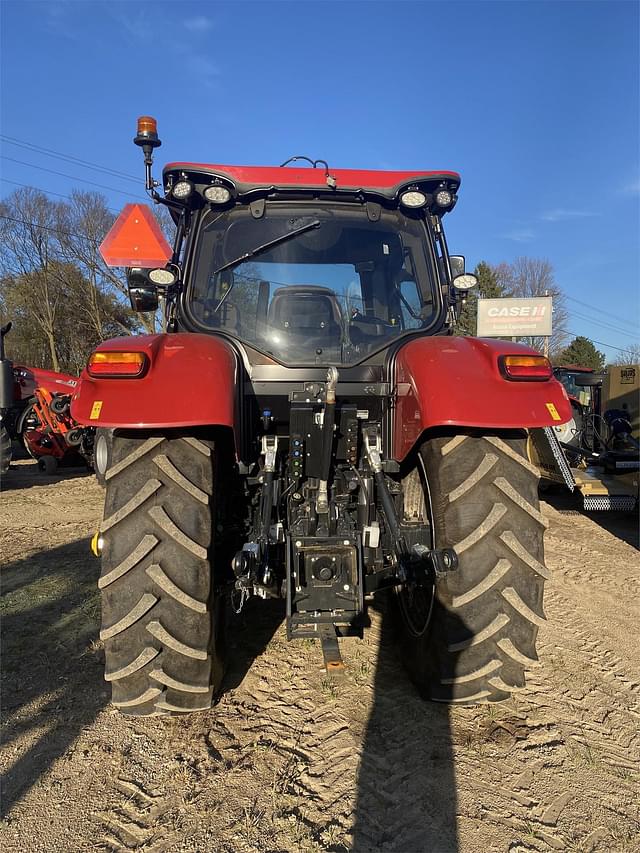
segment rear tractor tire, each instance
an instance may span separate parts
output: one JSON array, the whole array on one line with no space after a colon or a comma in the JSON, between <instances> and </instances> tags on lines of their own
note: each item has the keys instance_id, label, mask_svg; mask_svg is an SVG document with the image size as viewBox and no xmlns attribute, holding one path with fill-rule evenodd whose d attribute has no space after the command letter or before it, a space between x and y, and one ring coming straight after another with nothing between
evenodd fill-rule
<instances>
[{"instance_id":1,"label":"rear tractor tire","mask_svg":"<svg viewBox=\"0 0 640 853\"><path fill-rule=\"evenodd\" d=\"M105 644L106 678L112 685L112 703L125 714L148 715L196 711L210 708L223 676L221 597L215 595L211 555L215 487L217 470L214 443L195 438L167 435L134 437L112 436L110 465L106 473L105 511L102 526L102 569L99 584L102 596L102 629L100 635Z\"/></svg>"},{"instance_id":2,"label":"rear tractor tire","mask_svg":"<svg viewBox=\"0 0 640 853\"><path fill-rule=\"evenodd\" d=\"M0 422L0 474L6 474L9 470L12 458L12 442L10 434L2 422Z\"/></svg>"},{"instance_id":3,"label":"rear tractor tire","mask_svg":"<svg viewBox=\"0 0 640 853\"><path fill-rule=\"evenodd\" d=\"M526 458L526 438L458 435L428 439L420 449L419 464L427 481L426 500L429 505L435 548L453 547L458 555L459 567L436 584L432 602L411 609L412 599L401 591L397 594L401 653L412 678L423 695L431 700L466 704L501 701L525 685L525 671L538 665L536 641L539 626L543 623L543 585L550 574L544 565L543 536L546 523L540 512L537 491L539 472Z\"/></svg>"}]
</instances>

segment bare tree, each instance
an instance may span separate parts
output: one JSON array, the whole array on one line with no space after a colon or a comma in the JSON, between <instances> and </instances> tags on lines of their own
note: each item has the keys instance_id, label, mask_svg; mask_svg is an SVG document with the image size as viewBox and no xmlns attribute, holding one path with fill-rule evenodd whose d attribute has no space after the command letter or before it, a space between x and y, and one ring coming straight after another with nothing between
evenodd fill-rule
<instances>
[{"instance_id":1,"label":"bare tree","mask_svg":"<svg viewBox=\"0 0 640 853\"><path fill-rule=\"evenodd\" d=\"M493 268L498 282L503 288L506 295L517 298L526 298L550 296L553 300L553 329L550 341L550 351L552 355L560 351L564 346L570 337L567 327L569 315L564 294L555 280L553 266L548 260L518 256L512 264L503 263ZM521 340L541 352L544 348L544 337L528 337Z\"/></svg>"},{"instance_id":2,"label":"bare tree","mask_svg":"<svg viewBox=\"0 0 640 853\"><path fill-rule=\"evenodd\" d=\"M53 369L60 370L56 343L56 324L60 303L60 269L57 263L60 253L56 219L56 205L43 193L32 188L18 189L0 204L0 270L3 276L23 277L28 283L29 310L33 319L43 332L48 345Z\"/></svg>"},{"instance_id":3,"label":"bare tree","mask_svg":"<svg viewBox=\"0 0 640 853\"><path fill-rule=\"evenodd\" d=\"M635 365L640 365L640 343L636 343L628 346L615 359L611 364L616 366Z\"/></svg>"},{"instance_id":4,"label":"bare tree","mask_svg":"<svg viewBox=\"0 0 640 853\"><path fill-rule=\"evenodd\" d=\"M15 192L0 204L0 300L3 318L14 320L15 327L9 345L22 362L30 365L79 372L90 350L107 337L131 333L138 325L138 320L122 298L127 286L115 276L107 278L98 250L99 243L108 229L112 218L106 207L81 193L71 201L75 207L50 200L45 194L32 188L25 188Z\"/></svg>"}]
</instances>

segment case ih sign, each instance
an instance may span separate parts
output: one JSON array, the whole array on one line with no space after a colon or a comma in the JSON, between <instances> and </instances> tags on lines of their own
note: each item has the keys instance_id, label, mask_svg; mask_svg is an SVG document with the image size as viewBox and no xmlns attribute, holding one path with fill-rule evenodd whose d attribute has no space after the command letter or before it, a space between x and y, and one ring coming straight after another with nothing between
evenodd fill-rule
<instances>
[{"instance_id":1,"label":"case ih sign","mask_svg":"<svg viewBox=\"0 0 640 853\"><path fill-rule=\"evenodd\" d=\"M477 320L477 336L486 337L550 336L552 331L552 297L540 297L538 298L512 298L478 299Z\"/></svg>"}]
</instances>

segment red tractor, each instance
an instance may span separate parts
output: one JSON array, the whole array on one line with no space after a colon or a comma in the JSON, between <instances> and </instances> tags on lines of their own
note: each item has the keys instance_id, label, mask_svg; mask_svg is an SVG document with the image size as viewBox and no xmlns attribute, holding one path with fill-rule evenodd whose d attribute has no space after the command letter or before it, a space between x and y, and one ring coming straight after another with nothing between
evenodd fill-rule
<instances>
[{"instance_id":1,"label":"red tractor","mask_svg":"<svg viewBox=\"0 0 640 853\"><path fill-rule=\"evenodd\" d=\"M92 353L71 406L74 418L110 436L104 519L100 527L102 631L113 704L128 714L185 712L210 708L222 679L225 601L238 612L250 596L285 598L287 637L320 639L328 670L341 667L338 637L362 636L372 595L390 596L403 663L425 698L462 703L505 700L536 661L535 639L542 617L544 521L537 502L538 472L527 456L527 429L562 423L572 416L568 400L545 357L519 344L452 336L459 296L476 283L460 256L449 256L442 219L455 205L461 177L452 171L333 171L324 160L267 168L173 163L164 168L162 196L151 174L152 150L160 144L154 120L144 117L134 141L144 149L149 195L169 207L177 227L173 249L164 248L157 229L141 234L147 214L132 205L102 244L107 261L127 266L132 304L140 310L155 310L160 299L165 319L164 333L109 340Z\"/></svg>"}]
</instances>

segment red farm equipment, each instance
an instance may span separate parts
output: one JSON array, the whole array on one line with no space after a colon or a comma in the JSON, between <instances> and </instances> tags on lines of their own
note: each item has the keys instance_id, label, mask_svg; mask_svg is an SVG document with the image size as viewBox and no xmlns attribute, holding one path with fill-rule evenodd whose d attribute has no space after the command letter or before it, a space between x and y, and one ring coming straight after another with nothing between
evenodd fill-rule
<instances>
[{"instance_id":1,"label":"red farm equipment","mask_svg":"<svg viewBox=\"0 0 640 853\"><path fill-rule=\"evenodd\" d=\"M72 418L70 412L71 396L80 382L76 377L53 371L16 365L6 357L4 339L11 327L10 323L0 329L0 445L2 474L8 470L12 456L12 441L21 442L29 455L37 460L40 470L46 473L54 473L59 465L79 465L91 460L94 430L79 426Z\"/></svg>"},{"instance_id":2,"label":"red farm equipment","mask_svg":"<svg viewBox=\"0 0 640 853\"><path fill-rule=\"evenodd\" d=\"M164 169L161 195L151 174L153 149L160 145L154 119L143 118L134 141L144 149L148 194L169 208L176 225L175 245L168 247L142 207L129 205L102 245L106 262L127 267L132 305L142 311L164 310L163 333L105 341L90 357L71 408L77 422L104 430L110 437L104 516L97 541L102 557L102 635L113 704L128 714L184 712L209 708L222 683L226 602L238 612L249 597L285 598L287 637L320 639L328 671L341 668L339 637L363 635L372 596L387 597L403 663L423 696L444 702L500 701L524 683L525 670L536 663L535 639L542 618L544 521L537 502L538 470L527 456L527 430L566 422L572 415L567 397L545 358L521 344L452 336L459 298L476 280L464 271L464 258L448 253L442 219L455 205L461 177L452 171L334 171L322 159L267 168L173 163Z\"/></svg>"}]
</instances>

